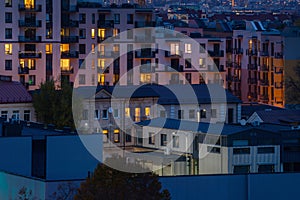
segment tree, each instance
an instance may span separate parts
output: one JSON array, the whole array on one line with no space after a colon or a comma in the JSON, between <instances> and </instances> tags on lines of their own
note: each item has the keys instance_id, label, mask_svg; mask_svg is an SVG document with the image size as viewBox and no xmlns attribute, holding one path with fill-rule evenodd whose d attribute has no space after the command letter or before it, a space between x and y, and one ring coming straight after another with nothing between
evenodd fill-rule
<instances>
[{"instance_id":1,"label":"tree","mask_svg":"<svg viewBox=\"0 0 300 200\"><path fill-rule=\"evenodd\" d=\"M67 82L63 82L60 87L56 88L54 79L40 84L40 88L33 96L33 105L35 109L37 115L38 121L47 124L53 124L59 128L68 127L75 128L73 119L72 110L72 88Z\"/></svg>"},{"instance_id":2,"label":"tree","mask_svg":"<svg viewBox=\"0 0 300 200\"><path fill-rule=\"evenodd\" d=\"M285 75L286 76L285 81L285 88L286 100L286 104L300 104L300 61L296 63L298 64L292 64L294 63L289 64L289 69L286 68Z\"/></svg>"},{"instance_id":3,"label":"tree","mask_svg":"<svg viewBox=\"0 0 300 200\"><path fill-rule=\"evenodd\" d=\"M151 172L143 173L130 173L119 171L115 169L109 167L104 164L99 164L92 175L88 177L86 181L82 183L74 199L76 200L91 199L103 199L112 200L116 199L125 200L123 199L134 200L142 199L149 200L167 200L171 199L170 193L166 190L161 191L162 187L158 179L158 176ZM126 164L124 161L124 166L129 167L140 167L134 164Z\"/></svg>"},{"instance_id":4,"label":"tree","mask_svg":"<svg viewBox=\"0 0 300 200\"><path fill-rule=\"evenodd\" d=\"M78 188L76 184L72 182L67 182L65 183L59 184L57 188L57 191L52 194L49 198L55 200L69 200L73 199L77 189Z\"/></svg>"},{"instance_id":5,"label":"tree","mask_svg":"<svg viewBox=\"0 0 300 200\"><path fill-rule=\"evenodd\" d=\"M33 198L32 190L28 190L26 187L22 187L19 191L18 194L18 198L17 196L16 200L37 200L40 198L34 197Z\"/></svg>"}]
</instances>

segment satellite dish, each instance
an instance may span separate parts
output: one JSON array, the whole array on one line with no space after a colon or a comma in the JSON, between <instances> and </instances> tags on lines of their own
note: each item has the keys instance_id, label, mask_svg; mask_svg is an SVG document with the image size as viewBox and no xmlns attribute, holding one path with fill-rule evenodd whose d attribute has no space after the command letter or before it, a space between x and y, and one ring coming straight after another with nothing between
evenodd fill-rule
<instances>
[{"instance_id":1,"label":"satellite dish","mask_svg":"<svg viewBox=\"0 0 300 200\"><path fill-rule=\"evenodd\" d=\"M240 120L240 124L243 126L247 125L246 124L246 120L245 119L241 119L243 120Z\"/></svg>"}]
</instances>

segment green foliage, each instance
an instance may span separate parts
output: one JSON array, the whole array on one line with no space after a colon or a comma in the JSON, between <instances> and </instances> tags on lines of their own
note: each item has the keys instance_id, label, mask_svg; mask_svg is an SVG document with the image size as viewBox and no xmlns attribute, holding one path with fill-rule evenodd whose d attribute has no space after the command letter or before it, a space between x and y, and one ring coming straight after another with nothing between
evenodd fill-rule
<instances>
[{"instance_id":1,"label":"green foliage","mask_svg":"<svg viewBox=\"0 0 300 200\"><path fill-rule=\"evenodd\" d=\"M37 115L38 121L42 122L46 124L53 124L57 126L55 127L61 128L66 127L70 127L74 130L74 124L72 112L72 88L67 82L63 82L60 88L56 88L54 79L41 84L40 90L33 95L33 105L35 109Z\"/></svg>"},{"instance_id":2,"label":"green foliage","mask_svg":"<svg viewBox=\"0 0 300 200\"><path fill-rule=\"evenodd\" d=\"M23 187L19 190L18 194L18 198L17 196L16 200L39 200L39 198L35 197L33 197L32 190L28 190L26 187Z\"/></svg>"},{"instance_id":3,"label":"green foliage","mask_svg":"<svg viewBox=\"0 0 300 200\"><path fill-rule=\"evenodd\" d=\"M300 63L299 61L295 67L294 65L290 71L286 73L285 85L286 101L287 104L300 104Z\"/></svg>"},{"instance_id":4,"label":"green foliage","mask_svg":"<svg viewBox=\"0 0 300 200\"><path fill-rule=\"evenodd\" d=\"M162 189L161 184L158 179L158 176L150 172L146 173L130 173L119 171L115 169L109 167L104 164L99 164L91 177L88 177L86 181L82 183L74 199L77 200L91 200L100 199L113 200L117 199L122 200L137 200L141 199L146 200L167 200L171 199L170 193L166 190L161 191ZM124 166L127 165L127 167L139 167L136 165L123 163Z\"/></svg>"}]
</instances>

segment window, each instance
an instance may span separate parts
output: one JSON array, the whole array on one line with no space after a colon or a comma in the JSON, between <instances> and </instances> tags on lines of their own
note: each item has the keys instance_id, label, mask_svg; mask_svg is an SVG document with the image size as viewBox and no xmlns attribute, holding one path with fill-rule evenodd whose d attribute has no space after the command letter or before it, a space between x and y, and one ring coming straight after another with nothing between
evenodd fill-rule
<instances>
[{"instance_id":1,"label":"window","mask_svg":"<svg viewBox=\"0 0 300 200\"><path fill-rule=\"evenodd\" d=\"M191 68L192 67L191 62L191 58L187 58L186 60L185 58L185 68Z\"/></svg>"},{"instance_id":2,"label":"window","mask_svg":"<svg viewBox=\"0 0 300 200\"><path fill-rule=\"evenodd\" d=\"M131 133L127 134L126 134L125 138L126 136L126 142L131 142L132 140L132 136L129 134Z\"/></svg>"},{"instance_id":3,"label":"window","mask_svg":"<svg viewBox=\"0 0 300 200\"><path fill-rule=\"evenodd\" d=\"M86 52L86 48L85 44L79 44L79 53L81 54L85 54Z\"/></svg>"},{"instance_id":4,"label":"window","mask_svg":"<svg viewBox=\"0 0 300 200\"><path fill-rule=\"evenodd\" d=\"M95 110L94 115L94 119L99 119L100 115L99 111L100 112L99 110Z\"/></svg>"},{"instance_id":5,"label":"window","mask_svg":"<svg viewBox=\"0 0 300 200\"><path fill-rule=\"evenodd\" d=\"M192 53L192 51L191 44L185 44L185 53Z\"/></svg>"},{"instance_id":6,"label":"window","mask_svg":"<svg viewBox=\"0 0 300 200\"><path fill-rule=\"evenodd\" d=\"M234 166L233 174L234 173L249 173L250 171L250 165L240 165L238 166Z\"/></svg>"},{"instance_id":7,"label":"window","mask_svg":"<svg viewBox=\"0 0 300 200\"><path fill-rule=\"evenodd\" d=\"M5 15L5 23L12 23L12 13L10 12L6 12Z\"/></svg>"},{"instance_id":8,"label":"window","mask_svg":"<svg viewBox=\"0 0 300 200\"><path fill-rule=\"evenodd\" d=\"M12 119L19 120L20 118L19 111L18 110L14 110L12 115Z\"/></svg>"},{"instance_id":9,"label":"window","mask_svg":"<svg viewBox=\"0 0 300 200\"><path fill-rule=\"evenodd\" d=\"M52 28L46 28L46 39L52 39L53 37L53 33Z\"/></svg>"},{"instance_id":10,"label":"window","mask_svg":"<svg viewBox=\"0 0 300 200\"><path fill-rule=\"evenodd\" d=\"M36 76L34 75L29 75L29 82L28 80L29 85L35 85L36 83Z\"/></svg>"},{"instance_id":11,"label":"window","mask_svg":"<svg viewBox=\"0 0 300 200\"><path fill-rule=\"evenodd\" d=\"M217 116L217 110L215 109L211 109L211 116L212 118L216 118Z\"/></svg>"},{"instance_id":12,"label":"window","mask_svg":"<svg viewBox=\"0 0 300 200\"><path fill-rule=\"evenodd\" d=\"M259 154L266 154L275 153L275 148L273 147L258 147L257 152Z\"/></svg>"},{"instance_id":13,"label":"window","mask_svg":"<svg viewBox=\"0 0 300 200\"><path fill-rule=\"evenodd\" d=\"M30 110L24 110L24 121L30 121Z\"/></svg>"},{"instance_id":14,"label":"window","mask_svg":"<svg viewBox=\"0 0 300 200\"><path fill-rule=\"evenodd\" d=\"M180 43L173 43L171 44L170 45L170 54L173 55L180 55L179 44Z\"/></svg>"},{"instance_id":15,"label":"window","mask_svg":"<svg viewBox=\"0 0 300 200\"><path fill-rule=\"evenodd\" d=\"M86 14L84 13L80 13L79 16L79 23L81 24L85 24L86 22Z\"/></svg>"},{"instance_id":16,"label":"window","mask_svg":"<svg viewBox=\"0 0 300 200\"><path fill-rule=\"evenodd\" d=\"M12 7L12 0L5 0L5 7Z\"/></svg>"},{"instance_id":17,"label":"window","mask_svg":"<svg viewBox=\"0 0 300 200\"><path fill-rule=\"evenodd\" d=\"M105 38L105 29L98 29L98 37L100 40L104 40Z\"/></svg>"},{"instance_id":18,"label":"window","mask_svg":"<svg viewBox=\"0 0 300 200\"><path fill-rule=\"evenodd\" d=\"M118 29L114 28L113 31L113 37L119 38L119 35L120 29Z\"/></svg>"},{"instance_id":19,"label":"window","mask_svg":"<svg viewBox=\"0 0 300 200\"><path fill-rule=\"evenodd\" d=\"M179 136L173 136L172 138L173 144L173 148L179 148Z\"/></svg>"},{"instance_id":20,"label":"window","mask_svg":"<svg viewBox=\"0 0 300 200\"><path fill-rule=\"evenodd\" d=\"M206 45L203 43L201 43L200 46L200 53L205 53L206 52L205 47Z\"/></svg>"},{"instance_id":21,"label":"window","mask_svg":"<svg viewBox=\"0 0 300 200\"><path fill-rule=\"evenodd\" d=\"M129 29L127 31L127 39L133 39L133 31Z\"/></svg>"},{"instance_id":22,"label":"window","mask_svg":"<svg viewBox=\"0 0 300 200\"><path fill-rule=\"evenodd\" d=\"M92 44L91 46L92 48L91 49L92 53L95 53L95 44Z\"/></svg>"},{"instance_id":23,"label":"window","mask_svg":"<svg viewBox=\"0 0 300 200\"><path fill-rule=\"evenodd\" d=\"M207 146L207 152L214 153L220 153L220 148L218 147Z\"/></svg>"},{"instance_id":24,"label":"window","mask_svg":"<svg viewBox=\"0 0 300 200\"><path fill-rule=\"evenodd\" d=\"M133 14L127 14L127 24L133 24Z\"/></svg>"},{"instance_id":25,"label":"window","mask_svg":"<svg viewBox=\"0 0 300 200\"><path fill-rule=\"evenodd\" d=\"M184 110L178 110L178 119L184 119Z\"/></svg>"},{"instance_id":26,"label":"window","mask_svg":"<svg viewBox=\"0 0 300 200\"><path fill-rule=\"evenodd\" d=\"M95 37L95 29L91 29L91 38L94 39Z\"/></svg>"},{"instance_id":27,"label":"window","mask_svg":"<svg viewBox=\"0 0 300 200\"><path fill-rule=\"evenodd\" d=\"M102 71L105 67L105 59L98 59L98 68L102 69Z\"/></svg>"},{"instance_id":28,"label":"window","mask_svg":"<svg viewBox=\"0 0 300 200\"><path fill-rule=\"evenodd\" d=\"M161 141L161 146L166 146L167 144L167 136L168 135L164 134L159 135L162 137L160 137Z\"/></svg>"},{"instance_id":29,"label":"window","mask_svg":"<svg viewBox=\"0 0 300 200\"><path fill-rule=\"evenodd\" d=\"M150 107L145 107L145 116L150 116L150 112L151 113Z\"/></svg>"},{"instance_id":30,"label":"window","mask_svg":"<svg viewBox=\"0 0 300 200\"><path fill-rule=\"evenodd\" d=\"M107 129L103 129L102 131L103 137L103 142L106 142L104 143L108 142L108 130Z\"/></svg>"},{"instance_id":31,"label":"window","mask_svg":"<svg viewBox=\"0 0 300 200\"><path fill-rule=\"evenodd\" d=\"M108 110L106 109L105 108L102 112L102 119L108 119Z\"/></svg>"},{"instance_id":32,"label":"window","mask_svg":"<svg viewBox=\"0 0 300 200\"><path fill-rule=\"evenodd\" d=\"M52 44L46 44L45 47L46 54L52 54Z\"/></svg>"},{"instance_id":33,"label":"window","mask_svg":"<svg viewBox=\"0 0 300 200\"><path fill-rule=\"evenodd\" d=\"M192 74L190 73L185 73L185 78L187 82L187 83L191 84L192 82Z\"/></svg>"},{"instance_id":34,"label":"window","mask_svg":"<svg viewBox=\"0 0 300 200\"><path fill-rule=\"evenodd\" d=\"M234 148L233 150L233 154L250 154L250 148Z\"/></svg>"},{"instance_id":35,"label":"window","mask_svg":"<svg viewBox=\"0 0 300 200\"><path fill-rule=\"evenodd\" d=\"M12 55L12 44L5 44L5 54L8 55Z\"/></svg>"},{"instance_id":36,"label":"window","mask_svg":"<svg viewBox=\"0 0 300 200\"><path fill-rule=\"evenodd\" d=\"M88 110L86 109L84 109L82 115L82 119L84 120L88 120Z\"/></svg>"},{"instance_id":37,"label":"window","mask_svg":"<svg viewBox=\"0 0 300 200\"><path fill-rule=\"evenodd\" d=\"M12 39L12 29L10 28L6 28L5 31L5 39Z\"/></svg>"},{"instance_id":38,"label":"window","mask_svg":"<svg viewBox=\"0 0 300 200\"><path fill-rule=\"evenodd\" d=\"M93 12L92 17L92 24L95 24L95 14Z\"/></svg>"},{"instance_id":39,"label":"window","mask_svg":"<svg viewBox=\"0 0 300 200\"><path fill-rule=\"evenodd\" d=\"M5 70L12 70L12 60L5 60Z\"/></svg>"},{"instance_id":40,"label":"window","mask_svg":"<svg viewBox=\"0 0 300 200\"><path fill-rule=\"evenodd\" d=\"M86 67L86 61L85 63L84 59L79 59L79 68L81 69L85 69Z\"/></svg>"},{"instance_id":41,"label":"window","mask_svg":"<svg viewBox=\"0 0 300 200\"><path fill-rule=\"evenodd\" d=\"M160 117L165 118L166 117L166 113L165 110L161 110L160 113Z\"/></svg>"},{"instance_id":42,"label":"window","mask_svg":"<svg viewBox=\"0 0 300 200\"><path fill-rule=\"evenodd\" d=\"M117 109L113 109L113 116L116 118L120 117L119 116L119 110Z\"/></svg>"},{"instance_id":43,"label":"window","mask_svg":"<svg viewBox=\"0 0 300 200\"><path fill-rule=\"evenodd\" d=\"M85 74L79 74L79 84L81 85L85 84Z\"/></svg>"},{"instance_id":44,"label":"window","mask_svg":"<svg viewBox=\"0 0 300 200\"><path fill-rule=\"evenodd\" d=\"M130 117L130 109L131 108L127 107L125 109L125 117Z\"/></svg>"},{"instance_id":45,"label":"window","mask_svg":"<svg viewBox=\"0 0 300 200\"><path fill-rule=\"evenodd\" d=\"M205 68L205 58L200 58L199 61L199 68Z\"/></svg>"},{"instance_id":46,"label":"window","mask_svg":"<svg viewBox=\"0 0 300 200\"><path fill-rule=\"evenodd\" d=\"M79 38L81 39L85 39L86 37L86 29L79 29Z\"/></svg>"},{"instance_id":47,"label":"window","mask_svg":"<svg viewBox=\"0 0 300 200\"><path fill-rule=\"evenodd\" d=\"M35 63L37 62L33 59L28 59L28 63L27 61L28 65L28 67L30 70L34 70L37 68L35 66L37 65Z\"/></svg>"},{"instance_id":48,"label":"window","mask_svg":"<svg viewBox=\"0 0 300 200\"><path fill-rule=\"evenodd\" d=\"M120 14L114 14L114 23L116 24L120 24Z\"/></svg>"},{"instance_id":49,"label":"window","mask_svg":"<svg viewBox=\"0 0 300 200\"><path fill-rule=\"evenodd\" d=\"M200 118L206 118L206 109L202 109L201 111L200 109Z\"/></svg>"},{"instance_id":50,"label":"window","mask_svg":"<svg viewBox=\"0 0 300 200\"><path fill-rule=\"evenodd\" d=\"M155 145L155 133L151 132L149 132L148 141L149 144L154 145Z\"/></svg>"},{"instance_id":51,"label":"window","mask_svg":"<svg viewBox=\"0 0 300 200\"><path fill-rule=\"evenodd\" d=\"M248 146L248 140L233 140L233 146Z\"/></svg>"},{"instance_id":52,"label":"window","mask_svg":"<svg viewBox=\"0 0 300 200\"><path fill-rule=\"evenodd\" d=\"M114 132L114 141L115 143L119 143L120 141L120 130L119 129L115 129Z\"/></svg>"},{"instance_id":53,"label":"window","mask_svg":"<svg viewBox=\"0 0 300 200\"><path fill-rule=\"evenodd\" d=\"M194 119L195 117L195 110L189 110L189 119Z\"/></svg>"},{"instance_id":54,"label":"window","mask_svg":"<svg viewBox=\"0 0 300 200\"><path fill-rule=\"evenodd\" d=\"M135 113L134 120L135 122L139 122L140 120L140 108L135 108Z\"/></svg>"},{"instance_id":55,"label":"window","mask_svg":"<svg viewBox=\"0 0 300 200\"><path fill-rule=\"evenodd\" d=\"M258 172L261 173L270 173L274 172L274 164L265 164L263 165L258 165Z\"/></svg>"},{"instance_id":56,"label":"window","mask_svg":"<svg viewBox=\"0 0 300 200\"><path fill-rule=\"evenodd\" d=\"M8 118L8 111L1 111L1 117L5 119L6 121Z\"/></svg>"}]
</instances>

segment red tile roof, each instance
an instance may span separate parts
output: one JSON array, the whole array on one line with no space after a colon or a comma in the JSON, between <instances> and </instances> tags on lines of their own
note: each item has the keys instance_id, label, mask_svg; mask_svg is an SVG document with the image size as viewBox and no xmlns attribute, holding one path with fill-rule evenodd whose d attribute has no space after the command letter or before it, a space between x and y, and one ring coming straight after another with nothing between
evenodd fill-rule
<instances>
[{"instance_id":1,"label":"red tile roof","mask_svg":"<svg viewBox=\"0 0 300 200\"><path fill-rule=\"evenodd\" d=\"M7 81L0 81L0 104L11 103L19 103L32 102L32 97L21 83L12 81L13 82Z\"/></svg>"}]
</instances>

